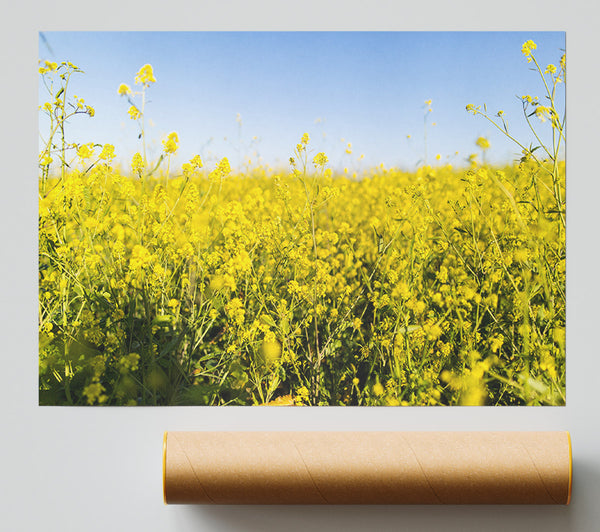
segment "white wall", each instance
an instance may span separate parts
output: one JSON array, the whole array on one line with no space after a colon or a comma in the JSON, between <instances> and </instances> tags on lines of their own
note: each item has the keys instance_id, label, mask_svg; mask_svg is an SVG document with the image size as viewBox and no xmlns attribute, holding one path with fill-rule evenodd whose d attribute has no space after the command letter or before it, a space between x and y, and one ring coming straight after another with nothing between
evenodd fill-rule
<instances>
[{"instance_id":1,"label":"white wall","mask_svg":"<svg viewBox=\"0 0 600 532\"><path fill-rule=\"evenodd\" d=\"M39 3L29 0L4 5L0 46L1 134L0 201L0 333L0 402L2 433L0 437L0 529L10 531L231 531L408 530L431 531L600 531L600 418L597 407L600 376L600 282L599 221L600 179L598 168L600 113L598 103L598 9L583 0L484 3L480 1L428 2L320 2L313 0L290 2L210 2L153 1L127 4L113 0L91 4L71 0ZM377 29L566 30L568 54L567 257L567 407L483 408L470 407L270 409L266 408L69 408L37 406L37 165L37 31L57 29L73 30L160 29ZM573 439L574 477L572 504L568 507L415 507L288 507L191 507L162 505L161 464L163 430L570 430Z\"/></svg>"}]
</instances>

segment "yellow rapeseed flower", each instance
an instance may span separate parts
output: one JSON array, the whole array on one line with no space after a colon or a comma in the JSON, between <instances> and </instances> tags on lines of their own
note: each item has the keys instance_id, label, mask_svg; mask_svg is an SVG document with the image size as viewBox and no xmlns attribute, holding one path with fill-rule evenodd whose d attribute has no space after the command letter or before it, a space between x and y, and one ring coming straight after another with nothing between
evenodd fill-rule
<instances>
[{"instance_id":1,"label":"yellow rapeseed flower","mask_svg":"<svg viewBox=\"0 0 600 532\"><path fill-rule=\"evenodd\" d=\"M199 155L195 155L190 161L190 164L194 167L198 169L202 168L203 167L203 163Z\"/></svg>"},{"instance_id":2,"label":"yellow rapeseed flower","mask_svg":"<svg viewBox=\"0 0 600 532\"><path fill-rule=\"evenodd\" d=\"M486 150L490 148L491 145L488 139L484 137L479 137L476 141L476 145L482 149L482 150Z\"/></svg>"},{"instance_id":3,"label":"yellow rapeseed flower","mask_svg":"<svg viewBox=\"0 0 600 532\"><path fill-rule=\"evenodd\" d=\"M57 63L48 61L49 60L45 60L44 63L45 67L39 67L38 71L39 71L40 74L44 74L48 72L52 72L57 71L58 67Z\"/></svg>"},{"instance_id":4,"label":"yellow rapeseed flower","mask_svg":"<svg viewBox=\"0 0 600 532\"><path fill-rule=\"evenodd\" d=\"M380 382L378 382L373 385L372 390L374 395L378 397L382 396L384 394L385 390L383 386Z\"/></svg>"},{"instance_id":5,"label":"yellow rapeseed flower","mask_svg":"<svg viewBox=\"0 0 600 532\"><path fill-rule=\"evenodd\" d=\"M131 119L135 120L139 118L141 116L141 112L133 105L129 108L128 113L129 114Z\"/></svg>"},{"instance_id":6,"label":"yellow rapeseed flower","mask_svg":"<svg viewBox=\"0 0 600 532\"><path fill-rule=\"evenodd\" d=\"M100 159L107 160L111 160L115 157L114 146L110 144L105 144L99 156Z\"/></svg>"},{"instance_id":7,"label":"yellow rapeseed flower","mask_svg":"<svg viewBox=\"0 0 600 532\"><path fill-rule=\"evenodd\" d=\"M267 366L273 365L281 356L282 350L281 345L277 339L270 336L266 337L261 346L261 352L260 352L262 360Z\"/></svg>"},{"instance_id":8,"label":"yellow rapeseed flower","mask_svg":"<svg viewBox=\"0 0 600 532\"><path fill-rule=\"evenodd\" d=\"M143 159L140 153L138 152L136 153L135 153L132 159L132 163L131 164L133 173L138 173L138 174L142 171L144 166Z\"/></svg>"},{"instance_id":9,"label":"yellow rapeseed flower","mask_svg":"<svg viewBox=\"0 0 600 532\"><path fill-rule=\"evenodd\" d=\"M172 132L168 134L166 139L162 141L163 145L163 149L166 154L170 154L176 152L179 146L179 141L177 132Z\"/></svg>"},{"instance_id":10,"label":"yellow rapeseed flower","mask_svg":"<svg viewBox=\"0 0 600 532\"><path fill-rule=\"evenodd\" d=\"M130 87L127 84L121 83L118 88L118 94L121 95L127 95L132 93L132 91Z\"/></svg>"},{"instance_id":11,"label":"yellow rapeseed flower","mask_svg":"<svg viewBox=\"0 0 600 532\"><path fill-rule=\"evenodd\" d=\"M541 120L539 121L545 122L547 117L548 118L552 119L556 116L554 110L550 107L539 105L535 108L536 117Z\"/></svg>"},{"instance_id":12,"label":"yellow rapeseed flower","mask_svg":"<svg viewBox=\"0 0 600 532\"><path fill-rule=\"evenodd\" d=\"M91 405L97 402L100 403L105 402L108 397L104 394L105 388L98 382L94 382L90 384L83 389L83 394L86 398L89 405Z\"/></svg>"},{"instance_id":13,"label":"yellow rapeseed flower","mask_svg":"<svg viewBox=\"0 0 600 532\"><path fill-rule=\"evenodd\" d=\"M92 157L94 152L93 145L93 144L89 143L91 144L85 144L80 146L77 150L77 155L81 160L82 161L84 160Z\"/></svg>"},{"instance_id":14,"label":"yellow rapeseed flower","mask_svg":"<svg viewBox=\"0 0 600 532\"><path fill-rule=\"evenodd\" d=\"M521 52L527 57L527 61L530 62L532 61L531 55L533 50L537 48L537 46L532 40L528 40L523 44Z\"/></svg>"},{"instance_id":15,"label":"yellow rapeseed flower","mask_svg":"<svg viewBox=\"0 0 600 532\"><path fill-rule=\"evenodd\" d=\"M324 166L328 161L328 159L326 155L322 152L319 152L313 159L313 164L316 166Z\"/></svg>"},{"instance_id":16,"label":"yellow rapeseed flower","mask_svg":"<svg viewBox=\"0 0 600 532\"><path fill-rule=\"evenodd\" d=\"M223 178L224 177L225 177L231 173L231 169L230 164L227 157L223 157L217 166L217 170Z\"/></svg>"},{"instance_id":17,"label":"yellow rapeseed flower","mask_svg":"<svg viewBox=\"0 0 600 532\"><path fill-rule=\"evenodd\" d=\"M142 84L147 87L148 87L150 83L156 82L153 72L153 68L150 64L146 64L142 66L135 77L135 84Z\"/></svg>"}]
</instances>

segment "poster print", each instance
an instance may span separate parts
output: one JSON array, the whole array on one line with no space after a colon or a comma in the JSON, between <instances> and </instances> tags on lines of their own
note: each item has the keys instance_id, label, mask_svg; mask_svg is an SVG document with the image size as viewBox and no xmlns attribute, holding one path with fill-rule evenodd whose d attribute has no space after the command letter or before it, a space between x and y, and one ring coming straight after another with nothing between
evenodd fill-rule
<instances>
[{"instance_id":1,"label":"poster print","mask_svg":"<svg viewBox=\"0 0 600 532\"><path fill-rule=\"evenodd\" d=\"M40 405L565 405L565 34L560 32L322 32L266 33L250 32L47 32L39 34L39 397Z\"/></svg>"}]
</instances>

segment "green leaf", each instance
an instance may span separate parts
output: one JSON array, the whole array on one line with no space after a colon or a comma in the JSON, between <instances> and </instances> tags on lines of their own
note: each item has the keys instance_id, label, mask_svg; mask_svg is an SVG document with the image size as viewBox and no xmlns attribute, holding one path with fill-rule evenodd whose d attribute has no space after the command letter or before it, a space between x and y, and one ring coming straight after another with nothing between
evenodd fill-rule
<instances>
[{"instance_id":1,"label":"green leaf","mask_svg":"<svg viewBox=\"0 0 600 532\"><path fill-rule=\"evenodd\" d=\"M272 327L276 327L276 323L275 322L271 316L266 314L263 314L260 319L263 323Z\"/></svg>"}]
</instances>

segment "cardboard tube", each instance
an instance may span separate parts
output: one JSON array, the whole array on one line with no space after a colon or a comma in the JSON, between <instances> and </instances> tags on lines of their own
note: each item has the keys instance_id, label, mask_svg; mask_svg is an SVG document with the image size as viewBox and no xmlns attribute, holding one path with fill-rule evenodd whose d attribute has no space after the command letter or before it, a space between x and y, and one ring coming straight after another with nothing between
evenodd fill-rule
<instances>
[{"instance_id":1,"label":"cardboard tube","mask_svg":"<svg viewBox=\"0 0 600 532\"><path fill-rule=\"evenodd\" d=\"M570 436L567 432L169 432L164 435L163 482L165 503L194 504L568 504L570 500L572 468Z\"/></svg>"}]
</instances>

